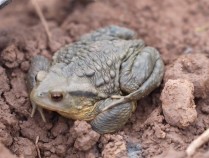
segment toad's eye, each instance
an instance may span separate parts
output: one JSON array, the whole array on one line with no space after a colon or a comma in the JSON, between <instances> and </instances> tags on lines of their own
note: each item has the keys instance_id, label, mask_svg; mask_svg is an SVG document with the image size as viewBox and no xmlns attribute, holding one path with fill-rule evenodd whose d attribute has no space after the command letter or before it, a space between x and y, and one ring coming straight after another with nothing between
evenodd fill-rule
<instances>
[{"instance_id":1,"label":"toad's eye","mask_svg":"<svg viewBox=\"0 0 209 158\"><path fill-rule=\"evenodd\" d=\"M52 100L52 101L57 102L61 101L63 98L63 93L59 92L52 92L51 91L50 96Z\"/></svg>"}]
</instances>

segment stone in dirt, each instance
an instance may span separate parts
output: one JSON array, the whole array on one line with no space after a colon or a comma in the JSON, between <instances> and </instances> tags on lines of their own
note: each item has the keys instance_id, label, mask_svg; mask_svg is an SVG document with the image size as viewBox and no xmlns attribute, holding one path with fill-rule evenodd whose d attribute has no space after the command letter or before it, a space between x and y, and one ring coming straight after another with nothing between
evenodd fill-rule
<instances>
[{"instance_id":1,"label":"stone in dirt","mask_svg":"<svg viewBox=\"0 0 209 158\"><path fill-rule=\"evenodd\" d=\"M178 79L176 80L168 80L165 84L165 86L162 92L161 97L163 113L165 117L165 120L171 125L176 126L180 128L183 128L188 126L192 124L197 118L197 112L195 108L196 106L194 102L194 98L193 94L194 92L194 88L193 84L189 81L182 79Z\"/></svg>"}]
</instances>

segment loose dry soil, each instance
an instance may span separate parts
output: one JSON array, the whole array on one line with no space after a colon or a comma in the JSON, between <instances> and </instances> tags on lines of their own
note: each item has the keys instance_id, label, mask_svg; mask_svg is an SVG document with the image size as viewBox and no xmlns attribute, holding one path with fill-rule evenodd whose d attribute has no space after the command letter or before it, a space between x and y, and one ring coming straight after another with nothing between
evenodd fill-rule
<instances>
[{"instance_id":1,"label":"loose dry soil","mask_svg":"<svg viewBox=\"0 0 209 158\"><path fill-rule=\"evenodd\" d=\"M0 158L6 158L18 157L33 158L39 157L46 158L74 158L78 157L83 158L106 157L104 158L125 157L130 156L150 158L151 157L165 158L176 157L185 157L185 150L189 143L209 127L209 38L208 40L209 31L207 27L209 27L209 0L203 0L199 1L191 0L145 0L95 0L95 2L88 2L88 0L53 0L47 1L37 0L49 24L52 37L52 41L48 43L46 34L40 21L33 7L28 0L14 0L12 3L0 11L0 139L2 143L0 146ZM47 123L43 122L37 112L34 118L30 118L31 108L25 83L26 74L30 65L30 61L32 57L38 54L51 58L55 51L66 44L74 41L85 33L110 24L115 24L133 29L138 33L138 38L144 39L148 45L155 47L160 51L166 66L166 71L162 85L149 96L139 101L136 111L123 129L115 134L109 134L102 136L94 132L86 122L80 121L75 122L71 120L64 118L53 112L46 112ZM176 105L172 101L172 99L179 101L187 100L187 104L184 108L196 107L197 117L195 120L189 121L189 126L182 128L168 124L163 113L161 101L174 109ZM180 83L183 84L189 82L190 89L183 91L180 85L175 88L175 92L170 91L172 96L168 97L171 101L167 100L166 94L161 94L167 80L177 80L175 79L189 80ZM209 143L200 148L194 157L209 157ZM182 98L182 91L184 96L189 98ZM170 111L171 115L177 116ZM6 146L11 152L11 153L5 148ZM190 99L191 106L188 101ZM185 115L190 113L185 112Z\"/></svg>"}]
</instances>

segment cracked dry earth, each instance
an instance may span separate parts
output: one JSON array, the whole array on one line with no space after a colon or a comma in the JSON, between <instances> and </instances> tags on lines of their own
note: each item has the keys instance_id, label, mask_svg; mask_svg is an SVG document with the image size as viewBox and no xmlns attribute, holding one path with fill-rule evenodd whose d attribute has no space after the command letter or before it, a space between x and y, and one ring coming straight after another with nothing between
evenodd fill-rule
<instances>
[{"instance_id":1,"label":"cracked dry earth","mask_svg":"<svg viewBox=\"0 0 209 158\"><path fill-rule=\"evenodd\" d=\"M163 158L175 157L176 158L185 157L185 150L189 143L209 127L209 42L208 38L209 4L208 0L197 1L193 0L163 0L159 2L155 0L142 1L138 0L99 0L92 2L77 0L53 0L47 1L37 0L48 22L52 36L52 41L48 43L45 31L33 7L28 0L15 1L0 11L0 133L0 158L7 158L21 157L28 158L87 158L102 157L107 158L128 157L141 157L148 158L152 157ZM38 54L51 58L55 51L66 44L73 42L85 33L110 24L115 24L134 29L138 34L138 38L144 39L148 45L155 47L159 50L166 65L166 71L162 85L147 97L139 101L136 111L123 129L115 134L100 135L92 130L88 123L82 121L74 121L64 118L53 112L46 112L47 123L44 123L37 112L34 118L30 117L31 108L25 83L25 79L32 57ZM209 157L209 145L205 144L193 157Z\"/></svg>"}]
</instances>

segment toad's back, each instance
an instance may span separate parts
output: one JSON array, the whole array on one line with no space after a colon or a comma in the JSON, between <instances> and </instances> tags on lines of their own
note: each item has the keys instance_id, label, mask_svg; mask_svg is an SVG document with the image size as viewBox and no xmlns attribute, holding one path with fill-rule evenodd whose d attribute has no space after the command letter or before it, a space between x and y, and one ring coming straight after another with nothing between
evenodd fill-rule
<instances>
[{"instance_id":1,"label":"toad's back","mask_svg":"<svg viewBox=\"0 0 209 158\"><path fill-rule=\"evenodd\" d=\"M63 70L63 72L69 77L76 75L81 78L88 78L95 87L101 92L109 96L113 94L120 94L119 80L121 64L131 56L134 54L134 50L142 48L144 44L142 40L119 40L111 40L113 41L106 40L96 41L78 42L72 45L69 45L60 50L54 55L53 60L54 58L53 64L55 65L61 63L67 64Z\"/></svg>"}]
</instances>

